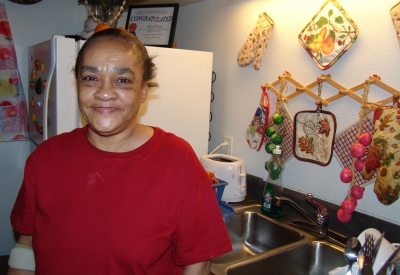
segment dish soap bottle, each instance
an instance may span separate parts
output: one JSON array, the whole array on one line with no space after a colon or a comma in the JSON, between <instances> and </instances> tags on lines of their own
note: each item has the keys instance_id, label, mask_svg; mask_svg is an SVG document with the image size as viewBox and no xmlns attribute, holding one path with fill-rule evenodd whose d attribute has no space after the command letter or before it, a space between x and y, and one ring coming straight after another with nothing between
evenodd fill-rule
<instances>
[{"instance_id":1,"label":"dish soap bottle","mask_svg":"<svg viewBox=\"0 0 400 275\"><path fill-rule=\"evenodd\" d=\"M268 172L268 177L265 186L263 195L263 199L261 208L261 212L266 215L272 217L281 217L283 214L283 206L274 206L273 201L274 196L278 196L282 195L283 191L283 185L282 176L284 168L285 168L284 163L281 157L283 152L278 144L273 151L272 157L267 163L266 168Z\"/></svg>"}]
</instances>

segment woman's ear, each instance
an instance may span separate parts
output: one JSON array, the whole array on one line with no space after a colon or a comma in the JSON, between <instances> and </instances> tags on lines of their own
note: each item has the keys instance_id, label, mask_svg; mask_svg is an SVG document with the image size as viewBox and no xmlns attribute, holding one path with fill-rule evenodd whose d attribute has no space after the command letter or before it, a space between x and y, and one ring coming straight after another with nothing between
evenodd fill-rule
<instances>
[{"instance_id":1,"label":"woman's ear","mask_svg":"<svg viewBox=\"0 0 400 275\"><path fill-rule=\"evenodd\" d=\"M148 92L148 84L147 82L143 85L142 89L142 93L140 102L142 103L146 100Z\"/></svg>"}]
</instances>

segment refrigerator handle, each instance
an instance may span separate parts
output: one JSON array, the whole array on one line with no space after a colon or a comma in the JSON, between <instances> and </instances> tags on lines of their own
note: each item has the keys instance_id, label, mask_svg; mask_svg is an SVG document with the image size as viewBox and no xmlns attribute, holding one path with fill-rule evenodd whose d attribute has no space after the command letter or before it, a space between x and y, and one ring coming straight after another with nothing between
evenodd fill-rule
<instances>
[{"instance_id":1,"label":"refrigerator handle","mask_svg":"<svg viewBox=\"0 0 400 275\"><path fill-rule=\"evenodd\" d=\"M44 96L43 117L43 140L47 140L48 138L48 105L50 89L52 78L56 67L57 57L57 51L56 53L57 48L56 46L57 42L57 38L62 36L53 35L51 39L51 50L50 48L51 56L51 63L48 76L47 79L47 84L44 91Z\"/></svg>"}]
</instances>

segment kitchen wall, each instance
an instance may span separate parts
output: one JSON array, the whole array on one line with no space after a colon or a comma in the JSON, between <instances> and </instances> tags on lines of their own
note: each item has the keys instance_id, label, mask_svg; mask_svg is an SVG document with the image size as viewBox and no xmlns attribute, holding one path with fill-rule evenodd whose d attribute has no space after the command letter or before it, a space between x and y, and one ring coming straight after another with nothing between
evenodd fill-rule
<instances>
[{"instance_id":1,"label":"kitchen wall","mask_svg":"<svg viewBox=\"0 0 400 275\"><path fill-rule=\"evenodd\" d=\"M366 1L358 0L337 0L359 27L360 33L356 42L332 68L326 71L321 71L301 46L297 38L300 32L323 4L325 0L240 0L236 1L220 0L205 0L180 8L176 37L179 48L214 52L214 70L217 77L212 89L215 98L211 105L213 118L210 124L212 138L209 144L210 151L222 143L224 135L233 136L233 155L244 158L248 173L265 179L267 173L264 169L264 163L270 156L263 149L257 152L248 148L245 137L245 132L260 101L261 90L260 86L267 82L271 83L286 71L290 72L293 78L306 85L314 81L322 74L330 74L332 78L344 86L350 88L362 83L371 75L378 74L385 83L399 90L400 86L399 76L400 52L389 11L399 0ZM328 167L323 167L292 158L286 165L283 177L285 187L302 193L311 192L316 197L339 205L347 195L348 185L340 182L339 175L342 168L334 157ZM251 65L241 69L236 62L237 53L254 26L260 13L265 11L274 20L275 25L260 71L255 71ZM386 207L378 201L373 191L373 185L366 187L363 199L359 201L356 210L400 225L400 201ZM335 114L337 119L339 132L358 119L359 103L347 96L330 104L324 109ZM287 105L293 117L298 111L315 109L315 102L310 97L303 95L290 101ZM370 86L370 101L376 101L390 96L376 87ZM339 92L324 84L322 97L326 98ZM273 110L276 97L270 92ZM289 87L288 93L293 92L293 87Z\"/></svg>"},{"instance_id":2,"label":"kitchen wall","mask_svg":"<svg viewBox=\"0 0 400 275\"><path fill-rule=\"evenodd\" d=\"M349 88L363 82L369 76L376 73L380 75L385 83L399 89L398 72L400 52L389 15L389 10L397 1L381 0L378 5L375 1L347 0L339 0L342 5L359 26L360 36L352 48L330 69L324 72L319 70L297 41L297 35L324 2L320 0L296 1L292 0L205 0L180 8L175 40L178 44L178 48L214 52L214 67L217 77L212 89L215 95L215 99L211 106L213 117L210 127L212 137L209 146L210 151L222 142L224 135L234 136L233 154L244 159L247 165L247 173L265 178L264 162L270 157L262 150L257 152L248 148L245 138L245 131L253 116L260 99L260 86L266 82L273 82L286 70L302 83L307 84L315 80L319 75L328 73L341 84ZM27 66L27 46L49 39L52 34L74 34L83 30L83 23L87 15L85 8L77 5L75 0L45 0L33 5L21 5L4 0L16 47L21 76L26 91L28 77ZM29 151L29 142L0 143L0 255L7 254L14 243L12 230L9 224L9 214L21 183L24 163ZM341 168L335 159L326 168L292 159L287 163L284 175L284 187L303 192L312 192L317 197L340 205L347 192L348 186L340 182L339 175ZM236 63L237 53L253 27L259 14L265 10L275 21L275 28L263 60L261 71L255 71L252 67L240 68ZM390 206L383 206L376 199L370 185L358 205L357 210L395 223L400 225L400 202ZM350 98L344 98L330 104L326 109L336 114L338 122L338 131L358 119L359 104ZM306 96L300 96L287 104L293 116L297 111L315 108L314 102ZM371 88L371 100L377 100L388 95L376 89ZM124 13L118 25L125 26L126 13ZM335 92L324 88L323 98ZM271 95L271 101L275 103L275 97Z\"/></svg>"}]
</instances>

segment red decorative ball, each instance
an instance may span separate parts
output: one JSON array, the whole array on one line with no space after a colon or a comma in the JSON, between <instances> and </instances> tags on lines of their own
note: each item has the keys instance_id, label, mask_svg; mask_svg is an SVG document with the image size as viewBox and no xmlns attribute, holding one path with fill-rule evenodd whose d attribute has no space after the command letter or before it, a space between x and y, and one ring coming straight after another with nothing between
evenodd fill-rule
<instances>
[{"instance_id":1,"label":"red decorative ball","mask_svg":"<svg viewBox=\"0 0 400 275\"><path fill-rule=\"evenodd\" d=\"M368 132L363 132L362 134L357 137L357 138L361 144L362 143L364 146L368 146L372 141L372 135Z\"/></svg>"},{"instance_id":2,"label":"red decorative ball","mask_svg":"<svg viewBox=\"0 0 400 275\"><path fill-rule=\"evenodd\" d=\"M344 168L340 174L340 178L342 182L347 183L351 182L353 177L353 175L351 169L347 168L345 168L345 170Z\"/></svg>"},{"instance_id":3,"label":"red decorative ball","mask_svg":"<svg viewBox=\"0 0 400 275\"><path fill-rule=\"evenodd\" d=\"M345 213L341 207L337 212L337 217L339 221L343 222L347 222L351 219L352 215L352 214Z\"/></svg>"},{"instance_id":4,"label":"red decorative ball","mask_svg":"<svg viewBox=\"0 0 400 275\"><path fill-rule=\"evenodd\" d=\"M357 199L361 199L363 196L363 195L365 188L363 187L356 186L352 186L351 189L351 194L353 198Z\"/></svg>"},{"instance_id":5,"label":"red decorative ball","mask_svg":"<svg viewBox=\"0 0 400 275\"><path fill-rule=\"evenodd\" d=\"M362 171L364 167L365 163L365 159L357 159L356 161L355 159L354 166L357 171Z\"/></svg>"},{"instance_id":6,"label":"red decorative ball","mask_svg":"<svg viewBox=\"0 0 400 275\"><path fill-rule=\"evenodd\" d=\"M356 203L352 200L346 199L342 202L341 207L342 210L343 208L343 212L347 214L350 214L354 212L356 205Z\"/></svg>"},{"instance_id":7,"label":"red decorative ball","mask_svg":"<svg viewBox=\"0 0 400 275\"><path fill-rule=\"evenodd\" d=\"M364 145L360 143L356 143L352 145L350 149L351 155L356 158L360 158L364 156L366 149Z\"/></svg>"}]
</instances>

